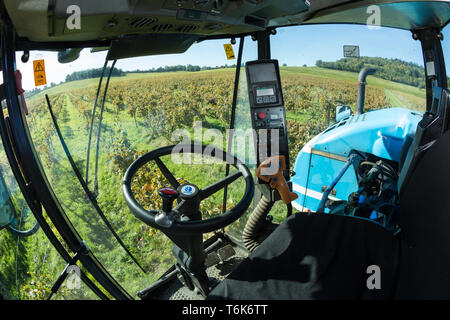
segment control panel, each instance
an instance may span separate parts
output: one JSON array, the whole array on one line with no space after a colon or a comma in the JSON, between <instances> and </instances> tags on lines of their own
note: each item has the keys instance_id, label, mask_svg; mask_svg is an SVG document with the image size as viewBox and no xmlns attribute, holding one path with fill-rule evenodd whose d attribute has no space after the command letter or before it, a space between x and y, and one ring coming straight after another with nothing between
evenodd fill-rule
<instances>
[{"instance_id":1,"label":"control panel","mask_svg":"<svg viewBox=\"0 0 450 320\"><path fill-rule=\"evenodd\" d=\"M250 105L253 128L256 132L257 139L256 144L257 164L258 166L267 159L273 156L281 155L285 157L287 165L287 169L284 175L289 179L289 157L288 140L286 124L286 115L280 77L279 65L277 60L259 60L246 63L246 70Z\"/></svg>"}]
</instances>

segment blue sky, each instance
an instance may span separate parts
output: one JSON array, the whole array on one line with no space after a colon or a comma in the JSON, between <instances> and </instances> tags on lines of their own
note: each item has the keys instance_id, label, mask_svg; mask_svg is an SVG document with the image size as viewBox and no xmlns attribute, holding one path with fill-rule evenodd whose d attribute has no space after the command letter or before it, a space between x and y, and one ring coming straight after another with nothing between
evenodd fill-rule
<instances>
[{"instance_id":1,"label":"blue sky","mask_svg":"<svg viewBox=\"0 0 450 320\"><path fill-rule=\"evenodd\" d=\"M291 27L279 29L277 35L271 37L272 51L272 58L280 60L280 64L286 64L291 66L314 65L317 60L334 61L343 57L343 45L359 45L362 56L397 58L423 66L423 60L419 41L413 40L409 31L387 28L381 28L377 30L370 30L367 26L351 25L316 25L308 26ZM229 40L218 40L216 41L207 41L195 44L184 54L153 56L119 60L116 66L124 70L149 69L167 65L188 64L204 66L213 66L236 63L236 60L227 60L222 46ZM17 66L24 76L24 89L29 90L34 88L32 68L32 60L45 58L47 78L47 83L64 81L66 75L72 72L92 68L99 68L103 66L106 53L102 52L93 54L86 48L78 60L69 64L58 64L56 53L32 52L30 61L26 64L21 63L19 53ZM256 44L248 37L245 42L244 57L244 62L256 59ZM443 31L445 39L443 43L447 64L447 70L450 75L450 26ZM237 55L239 41L234 47Z\"/></svg>"}]
</instances>

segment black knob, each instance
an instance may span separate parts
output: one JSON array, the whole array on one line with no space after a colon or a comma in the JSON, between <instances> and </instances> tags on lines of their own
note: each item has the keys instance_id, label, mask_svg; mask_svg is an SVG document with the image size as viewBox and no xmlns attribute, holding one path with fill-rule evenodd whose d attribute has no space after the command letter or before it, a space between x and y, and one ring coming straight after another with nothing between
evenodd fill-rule
<instances>
[{"instance_id":1,"label":"black knob","mask_svg":"<svg viewBox=\"0 0 450 320\"><path fill-rule=\"evenodd\" d=\"M162 211L166 213L170 213L172 211L173 201L178 198L179 194L176 190L169 188L163 188L158 190L158 192L159 196L163 199Z\"/></svg>"}]
</instances>

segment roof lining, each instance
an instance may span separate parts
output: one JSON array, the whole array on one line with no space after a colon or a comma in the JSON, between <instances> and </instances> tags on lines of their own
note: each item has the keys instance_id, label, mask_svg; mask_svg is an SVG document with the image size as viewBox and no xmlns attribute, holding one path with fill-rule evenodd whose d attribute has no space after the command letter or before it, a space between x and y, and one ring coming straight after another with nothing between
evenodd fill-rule
<instances>
[{"instance_id":1,"label":"roof lining","mask_svg":"<svg viewBox=\"0 0 450 320\"><path fill-rule=\"evenodd\" d=\"M278 28L291 26L312 25L333 25L337 24L348 25L365 25L365 23L351 22L327 22L323 21L315 22L314 20L330 15L342 13L345 18L345 13L354 10L359 10L365 8L370 4L390 5L410 3L423 3L428 2L423 0L407 1L395 1L377 0L373 1L363 0L356 0L354 1L346 1L326 7L322 7L316 11L305 13L303 17L298 16L298 22L293 21L291 24L282 24L269 27L266 29ZM39 41L31 41L23 37L17 39L17 46L18 50L26 49L31 50L41 49L54 50L72 47L102 47L107 46L116 38L112 37L107 39L93 40L47 41L49 42ZM200 41L218 39L236 38L242 36L247 36L252 34L256 31L248 31L240 33L214 34L212 35L197 35ZM418 28L412 28L398 27L390 25L386 25L382 27L406 30L413 30ZM428 1L435 4L441 3L450 5L450 3L443 1ZM439 28L444 29L450 22L450 18ZM49 0L49 7L50 5L53 0ZM440 20L447 18L441 16Z\"/></svg>"}]
</instances>

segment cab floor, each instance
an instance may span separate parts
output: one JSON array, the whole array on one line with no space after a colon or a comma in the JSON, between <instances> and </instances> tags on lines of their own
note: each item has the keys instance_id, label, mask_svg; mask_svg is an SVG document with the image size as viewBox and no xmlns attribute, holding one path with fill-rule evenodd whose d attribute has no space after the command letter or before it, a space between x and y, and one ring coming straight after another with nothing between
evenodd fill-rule
<instances>
[{"instance_id":1,"label":"cab floor","mask_svg":"<svg viewBox=\"0 0 450 320\"><path fill-rule=\"evenodd\" d=\"M248 255L248 251L245 249L229 240L221 239L224 242L209 252L207 251L207 266L209 261L210 266L207 267L206 272L212 283L216 283L214 286L223 281ZM160 285L150 290L145 295L140 295L143 300L204 300L204 297L184 286L180 279L181 277L175 270L167 276L167 280Z\"/></svg>"}]
</instances>

